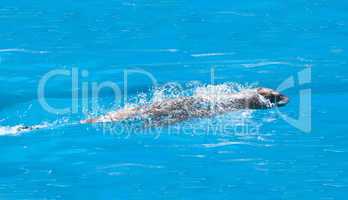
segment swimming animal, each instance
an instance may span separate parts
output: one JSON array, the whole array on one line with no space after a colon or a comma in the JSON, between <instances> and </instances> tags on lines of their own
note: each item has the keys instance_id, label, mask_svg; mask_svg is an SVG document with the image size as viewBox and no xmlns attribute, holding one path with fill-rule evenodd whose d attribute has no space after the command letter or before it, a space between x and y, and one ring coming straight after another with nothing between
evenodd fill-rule
<instances>
[{"instance_id":1,"label":"swimming animal","mask_svg":"<svg viewBox=\"0 0 348 200\"><path fill-rule=\"evenodd\" d=\"M237 93L225 94L220 94L204 96L194 95L196 96L186 96L163 100L154 102L147 105L135 107L130 107L117 110L98 117L79 121L83 124L88 123L94 123L115 122L124 121L130 119L139 119L145 121L146 125L155 126L167 125L194 118L209 117L230 112L241 109L266 109L274 107L280 107L286 105L289 101L288 97L274 90L267 88L258 88L256 89L249 89Z\"/></svg>"},{"instance_id":2,"label":"swimming animal","mask_svg":"<svg viewBox=\"0 0 348 200\"><path fill-rule=\"evenodd\" d=\"M195 118L211 117L222 114L231 112L242 109L269 109L275 107L280 107L286 105L289 101L288 97L274 90L267 88L257 88L255 89L248 89L235 93L228 93L204 95L183 96L174 98L157 101L143 105L144 106L128 107L110 112L101 116L80 121L79 124L94 123L104 123L119 122L134 119L142 120L147 127L168 125ZM18 125L9 129L8 132L15 133L27 132L48 127L44 125L24 126L26 125Z\"/></svg>"}]
</instances>

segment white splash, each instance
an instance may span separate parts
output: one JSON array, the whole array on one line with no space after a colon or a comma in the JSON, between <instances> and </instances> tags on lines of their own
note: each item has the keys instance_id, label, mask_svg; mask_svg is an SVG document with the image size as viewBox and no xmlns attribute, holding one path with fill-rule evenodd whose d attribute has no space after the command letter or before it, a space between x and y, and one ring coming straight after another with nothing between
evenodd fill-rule
<instances>
[{"instance_id":1,"label":"white splash","mask_svg":"<svg viewBox=\"0 0 348 200\"><path fill-rule=\"evenodd\" d=\"M38 130L45 129L51 129L69 125L73 125L77 123L69 123L67 119L63 118L63 119L52 121L54 122L43 122L39 124L35 125L25 125L21 124L10 126L0 126L0 136L17 136L26 133Z\"/></svg>"},{"instance_id":2,"label":"white splash","mask_svg":"<svg viewBox=\"0 0 348 200\"><path fill-rule=\"evenodd\" d=\"M36 125L28 127L28 126L21 125L9 126L0 126L0 136L14 136L19 135L23 133L29 132L35 130L44 128L48 128L49 126L49 124L39 124L41 125Z\"/></svg>"},{"instance_id":3,"label":"white splash","mask_svg":"<svg viewBox=\"0 0 348 200\"><path fill-rule=\"evenodd\" d=\"M234 94L234 98L239 98L237 97L244 98L249 98L247 97L256 95L256 90L250 86L245 86L238 84L222 84L218 85L210 85L199 87L196 88L193 95L203 99L209 102L227 102L231 100L231 98L230 94Z\"/></svg>"}]
</instances>

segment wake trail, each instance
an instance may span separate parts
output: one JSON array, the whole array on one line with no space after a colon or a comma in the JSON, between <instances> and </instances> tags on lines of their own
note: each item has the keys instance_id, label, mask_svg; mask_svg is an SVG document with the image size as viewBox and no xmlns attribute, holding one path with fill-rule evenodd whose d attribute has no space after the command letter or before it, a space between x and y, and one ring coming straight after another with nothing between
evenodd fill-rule
<instances>
[{"instance_id":1,"label":"wake trail","mask_svg":"<svg viewBox=\"0 0 348 200\"><path fill-rule=\"evenodd\" d=\"M53 122L51 123L45 122L40 124L34 125L25 125L21 124L10 126L0 126L0 136L15 136L30 132L40 130L50 129L54 129L63 127L76 125L80 123L78 122Z\"/></svg>"}]
</instances>

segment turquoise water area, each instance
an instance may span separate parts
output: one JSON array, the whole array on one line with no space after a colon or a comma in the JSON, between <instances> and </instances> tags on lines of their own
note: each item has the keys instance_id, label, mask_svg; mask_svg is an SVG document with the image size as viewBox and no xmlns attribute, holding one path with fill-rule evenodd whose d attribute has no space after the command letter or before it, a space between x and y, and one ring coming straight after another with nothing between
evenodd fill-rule
<instances>
[{"instance_id":1,"label":"turquoise water area","mask_svg":"<svg viewBox=\"0 0 348 200\"><path fill-rule=\"evenodd\" d=\"M278 199L345 199L348 189L348 137L347 132L348 70L347 66L348 36L348 3L344 1L305 0L287 1L266 0L262 1L202 1L162 0L44 1L0 0L0 199ZM199 85L204 89L217 85L222 88L228 83L238 84L243 88L251 85L275 88L292 76L296 85L283 92L290 97L290 103L278 111L297 120L300 115L301 90L311 89L311 132L306 132L288 123L274 110L241 111L207 119L195 119L165 128L137 129L125 130L129 124L116 124L115 128L89 125L78 125L77 121L86 117L81 108L83 98L79 98L76 112L60 115L48 112L40 105L37 93L38 85L42 77L51 70L69 70L76 68L79 74L78 88L72 87L71 76L56 76L49 81L45 88L46 99L51 106L62 108L71 105L73 90L82 96L82 83L88 83L89 91L93 82L98 83L109 81L116 83L124 95L124 70L142 70L153 75L160 85L173 81L189 90ZM130 99L142 95L153 96L152 84L148 77L140 73L128 75L127 91ZM100 94L101 113L116 107L112 103L113 93L109 90L103 90ZM15 127L20 124L48 126L40 130L18 133ZM310 68L310 83L301 84L297 73ZM227 126L229 131L206 129ZM175 94L175 89L167 89L166 93ZM212 68L215 79L211 82Z\"/></svg>"}]
</instances>

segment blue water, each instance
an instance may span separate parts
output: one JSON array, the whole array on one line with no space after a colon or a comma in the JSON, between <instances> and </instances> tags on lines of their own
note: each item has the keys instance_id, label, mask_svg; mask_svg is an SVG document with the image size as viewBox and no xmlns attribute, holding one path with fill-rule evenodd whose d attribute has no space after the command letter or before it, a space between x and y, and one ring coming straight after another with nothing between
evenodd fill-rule
<instances>
[{"instance_id":1,"label":"blue water","mask_svg":"<svg viewBox=\"0 0 348 200\"><path fill-rule=\"evenodd\" d=\"M310 0L284 1L269 0L261 1L187 1L177 0L143 1L139 0L89 1L23 1L1 0L0 7L0 172L0 199L240 199L345 199L348 189L348 137L347 132L348 70L347 66L348 36L348 3L344 1L314 1ZM78 120L86 118L80 106L77 112L59 115L45 111L38 102L37 91L38 84L43 75L53 69L73 69L88 70L90 76L81 78L79 84L80 90L72 87L70 77L60 76L53 78L46 87L46 98L50 105L60 108L70 105L72 101L71 91L81 91L81 82L93 82L114 81L123 89L124 83L123 70L137 68L151 73L160 84L174 81L185 86L195 80L204 85L211 85L210 74L213 67L216 77L213 84L237 83L243 86L252 85L276 88L287 78L293 76L298 83L297 73L305 69L311 68L311 84L297 85L284 92L292 99L288 105L280 109L281 113L296 118L299 114L299 92L302 87L310 88L312 93L311 116L311 132L305 132L289 124L274 110L245 111L209 119L193 120L179 124L188 128L169 134L167 129L133 130L123 135L119 129L108 131L100 127L73 124ZM130 97L135 97L142 93L152 96L153 92L150 80L139 74L129 76L127 92ZM232 134L212 133L203 130L207 123L216 126L227 124L241 128ZM46 129L22 133L10 133L5 130L20 124L28 125L49 124ZM101 93L100 101L104 111L112 108L112 92L106 90ZM258 131L242 131L249 126L258 127ZM197 127L202 127L201 131L192 131Z\"/></svg>"}]
</instances>

